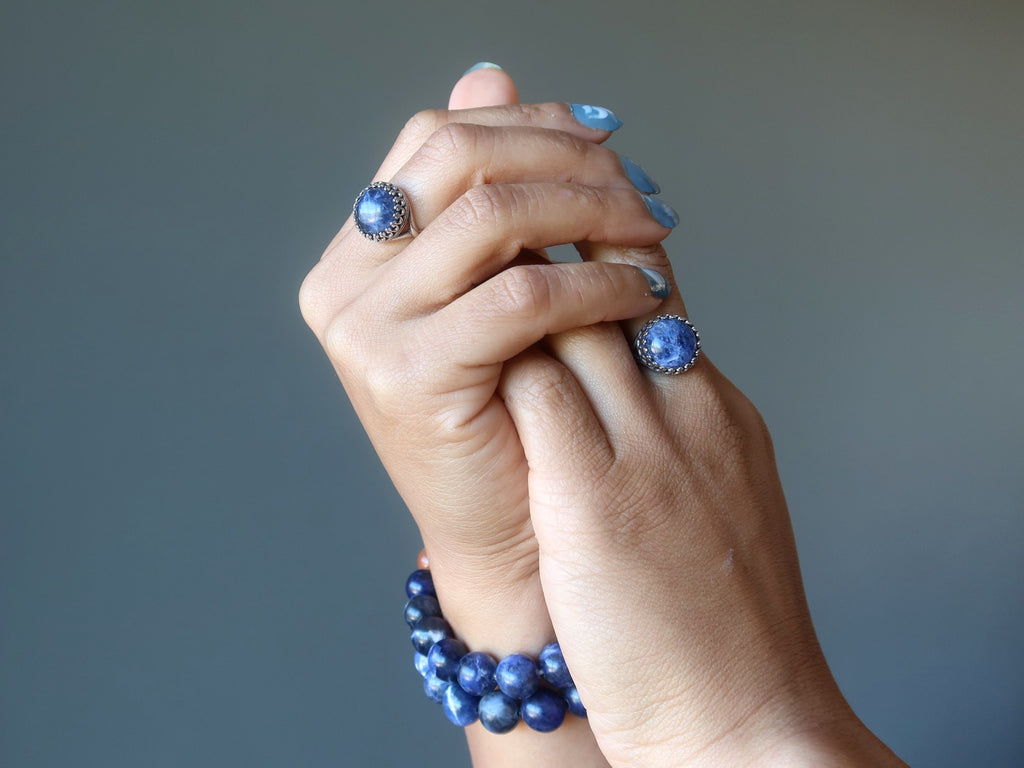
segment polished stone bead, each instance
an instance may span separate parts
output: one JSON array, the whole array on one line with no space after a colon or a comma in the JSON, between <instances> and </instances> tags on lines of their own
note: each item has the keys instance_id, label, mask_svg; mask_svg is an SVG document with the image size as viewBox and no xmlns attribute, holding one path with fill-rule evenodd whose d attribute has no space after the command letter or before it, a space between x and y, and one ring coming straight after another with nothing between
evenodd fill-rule
<instances>
[{"instance_id":1,"label":"polished stone bead","mask_svg":"<svg viewBox=\"0 0 1024 768\"><path fill-rule=\"evenodd\" d=\"M355 206L354 214L359 226L360 231L371 234L378 234L388 229L392 224L394 219L395 205L392 195L385 189L377 187L368 187L360 195Z\"/></svg>"},{"instance_id":2,"label":"polished stone bead","mask_svg":"<svg viewBox=\"0 0 1024 768\"><path fill-rule=\"evenodd\" d=\"M692 328L678 318L666 317L655 322L647 332L647 343L646 347L655 363L666 368L679 368L688 364L693 358L697 349L697 338Z\"/></svg>"},{"instance_id":3,"label":"polished stone bead","mask_svg":"<svg viewBox=\"0 0 1024 768\"><path fill-rule=\"evenodd\" d=\"M441 617L426 617L411 632L411 640L414 647L419 653L428 654L434 644L444 639L452 637L453 632L449 624Z\"/></svg>"},{"instance_id":4,"label":"polished stone bead","mask_svg":"<svg viewBox=\"0 0 1024 768\"><path fill-rule=\"evenodd\" d=\"M497 684L496 674L497 662L492 656L483 652L471 652L462 658L458 675L458 681L461 687L467 692L477 696L482 696L494 690Z\"/></svg>"},{"instance_id":5,"label":"polished stone bead","mask_svg":"<svg viewBox=\"0 0 1024 768\"><path fill-rule=\"evenodd\" d=\"M519 720L519 702L499 691L493 691L481 697L478 707L479 719L484 728L492 733L501 734L506 733L515 728Z\"/></svg>"},{"instance_id":6,"label":"polished stone bead","mask_svg":"<svg viewBox=\"0 0 1024 768\"><path fill-rule=\"evenodd\" d=\"M410 629L414 627L427 617L440 617L442 614L441 608L436 598L430 595L422 594L418 594L409 599L404 609L404 617L406 622Z\"/></svg>"},{"instance_id":7,"label":"polished stone bead","mask_svg":"<svg viewBox=\"0 0 1024 768\"><path fill-rule=\"evenodd\" d=\"M512 698L523 699L534 693L540 686L541 681L538 669L534 660L523 654L513 654L506 657L499 662L496 672L498 686L501 691Z\"/></svg>"},{"instance_id":8,"label":"polished stone bead","mask_svg":"<svg viewBox=\"0 0 1024 768\"><path fill-rule=\"evenodd\" d=\"M551 686L562 689L574 685L559 645L556 641L546 646L539 655L538 664L542 676Z\"/></svg>"},{"instance_id":9,"label":"polished stone bead","mask_svg":"<svg viewBox=\"0 0 1024 768\"><path fill-rule=\"evenodd\" d=\"M432 646L428 653L429 670L442 679L452 681L458 678L461 662L464 656L468 653L468 649L464 642L455 638L447 638L439 641Z\"/></svg>"},{"instance_id":10,"label":"polished stone bead","mask_svg":"<svg viewBox=\"0 0 1024 768\"><path fill-rule=\"evenodd\" d=\"M450 684L443 695L442 706L445 715L454 724L460 726L468 726L477 720L480 697L474 696L466 692L458 685Z\"/></svg>"},{"instance_id":11,"label":"polished stone bead","mask_svg":"<svg viewBox=\"0 0 1024 768\"><path fill-rule=\"evenodd\" d=\"M526 724L535 731L548 732L554 730L560 726L564 720L567 709L567 702L559 693L545 688L537 691L529 697L523 700L521 707L521 717Z\"/></svg>"},{"instance_id":12,"label":"polished stone bead","mask_svg":"<svg viewBox=\"0 0 1024 768\"><path fill-rule=\"evenodd\" d=\"M436 593L432 578L431 572L426 569L419 569L411 573L408 578L405 585L407 597L411 598L422 594L432 596L436 598Z\"/></svg>"},{"instance_id":13,"label":"polished stone bead","mask_svg":"<svg viewBox=\"0 0 1024 768\"><path fill-rule=\"evenodd\" d=\"M562 692L568 707L568 711L577 717L583 718L587 718L587 712L579 696L578 690L575 686L564 689Z\"/></svg>"},{"instance_id":14,"label":"polished stone bead","mask_svg":"<svg viewBox=\"0 0 1024 768\"><path fill-rule=\"evenodd\" d=\"M443 680L432 673L428 671L424 678L424 691L428 698L438 703L441 703L445 693L452 685L449 681Z\"/></svg>"},{"instance_id":15,"label":"polished stone bead","mask_svg":"<svg viewBox=\"0 0 1024 768\"><path fill-rule=\"evenodd\" d=\"M422 677L426 676L429 670L429 662L427 656L418 652L414 653L414 665L417 671Z\"/></svg>"}]
</instances>

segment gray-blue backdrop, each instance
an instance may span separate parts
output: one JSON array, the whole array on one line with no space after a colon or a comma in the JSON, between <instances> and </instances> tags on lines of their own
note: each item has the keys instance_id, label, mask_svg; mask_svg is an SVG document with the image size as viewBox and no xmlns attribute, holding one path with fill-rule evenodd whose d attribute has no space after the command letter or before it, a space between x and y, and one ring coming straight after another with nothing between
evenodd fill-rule
<instances>
[{"instance_id":1,"label":"gray-blue backdrop","mask_svg":"<svg viewBox=\"0 0 1024 768\"><path fill-rule=\"evenodd\" d=\"M813 612L827 656L856 711L901 755L918 766L1018 766L1024 763L1024 567L1024 408L1021 403L1024 266L1024 4L1017 2L762 0L434 2L5 0L0 15L0 766L465 766L462 738L421 695L400 613L403 579L418 548L417 536L296 306L297 288L409 114L444 102L453 79L478 59L497 60L518 78L524 99L592 102L614 108L627 122L611 144L651 170L684 220L667 243L710 354L759 404L775 436Z\"/></svg>"}]
</instances>

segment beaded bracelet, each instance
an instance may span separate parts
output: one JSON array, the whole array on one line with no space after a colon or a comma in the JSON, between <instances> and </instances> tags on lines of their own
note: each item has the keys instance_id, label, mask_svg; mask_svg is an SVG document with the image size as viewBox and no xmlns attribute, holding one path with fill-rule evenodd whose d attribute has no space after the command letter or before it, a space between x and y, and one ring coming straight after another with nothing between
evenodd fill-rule
<instances>
[{"instance_id":1,"label":"beaded bracelet","mask_svg":"<svg viewBox=\"0 0 1024 768\"><path fill-rule=\"evenodd\" d=\"M557 642L546 645L536 660L525 654L512 654L499 661L485 652L470 652L443 617L429 569L420 569L413 572L406 581L407 601L404 612L405 620L412 631L411 638L415 650L414 663L423 680L424 690L428 698L441 704L446 717L456 725L467 726L479 719L484 728L493 733L508 733L521 720L534 730L545 733L557 729L563 722L567 712L585 719L586 714Z\"/></svg>"}]
</instances>

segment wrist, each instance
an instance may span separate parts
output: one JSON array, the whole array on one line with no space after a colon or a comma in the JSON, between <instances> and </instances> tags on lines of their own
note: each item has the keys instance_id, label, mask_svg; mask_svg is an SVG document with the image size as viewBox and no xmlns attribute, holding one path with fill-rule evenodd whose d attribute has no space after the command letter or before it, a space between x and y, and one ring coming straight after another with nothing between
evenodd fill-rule
<instances>
[{"instance_id":1,"label":"wrist","mask_svg":"<svg viewBox=\"0 0 1024 768\"><path fill-rule=\"evenodd\" d=\"M444 616L458 637L474 650L484 651L500 658L513 653L535 654L555 639L551 620L545 603L538 573L535 546L510 547L498 554L454 555L443 547L428 541L429 565Z\"/></svg>"}]
</instances>

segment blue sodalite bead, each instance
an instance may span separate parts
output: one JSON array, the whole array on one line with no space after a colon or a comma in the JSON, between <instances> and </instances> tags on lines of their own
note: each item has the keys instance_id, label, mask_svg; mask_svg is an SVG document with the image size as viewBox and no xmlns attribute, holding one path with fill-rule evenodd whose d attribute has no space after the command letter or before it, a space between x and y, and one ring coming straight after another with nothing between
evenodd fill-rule
<instances>
[{"instance_id":1,"label":"blue sodalite bead","mask_svg":"<svg viewBox=\"0 0 1024 768\"><path fill-rule=\"evenodd\" d=\"M429 616L440 617L442 614L441 608L436 598L430 595L422 594L418 594L409 599L404 610L404 617L407 624L412 629L425 618Z\"/></svg>"},{"instance_id":2,"label":"blue sodalite bead","mask_svg":"<svg viewBox=\"0 0 1024 768\"><path fill-rule=\"evenodd\" d=\"M445 638L433 645L427 654L430 671L442 679L450 681L456 680L459 674L461 661L468 652L468 648L464 642L455 638Z\"/></svg>"},{"instance_id":3,"label":"blue sodalite bead","mask_svg":"<svg viewBox=\"0 0 1024 768\"><path fill-rule=\"evenodd\" d=\"M562 691L568 707L568 711L577 717L583 718L587 718L587 712L580 699L578 691L574 685Z\"/></svg>"},{"instance_id":4,"label":"blue sodalite bead","mask_svg":"<svg viewBox=\"0 0 1024 768\"><path fill-rule=\"evenodd\" d=\"M422 677L426 676L429 670L429 662L427 656L418 652L414 653L414 665L417 671Z\"/></svg>"},{"instance_id":5,"label":"blue sodalite bead","mask_svg":"<svg viewBox=\"0 0 1024 768\"><path fill-rule=\"evenodd\" d=\"M457 684L450 684L444 694L442 701L442 707L445 715L451 722L459 726L468 726L477 720L480 697L474 696L466 692Z\"/></svg>"},{"instance_id":6,"label":"blue sodalite bead","mask_svg":"<svg viewBox=\"0 0 1024 768\"><path fill-rule=\"evenodd\" d=\"M655 321L646 332L646 349L655 363L666 368L680 368L686 366L693 358L697 350L697 338L693 329L679 318L665 317Z\"/></svg>"},{"instance_id":7,"label":"blue sodalite bead","mask_svg":"<svg viewBox=\"0 0 1024 768\"><path fill-rule=\"evenodd\" d=\"M564 720L567 709L567 702L560 694L545 688L537 691L531 696L523 700L521 707L521 715L524 722L535 731L548 732L557 729Z\"/></svg>"},{"instance_id":8,"label":"blue sodalite bead","mask_svg":"<svg viewBox=\"0 0 1024 768\"><path fill-rule=\"evenodd\" d=\"M538 669L533 659L523 654L512 654L501 660L496 669L497 685L501 691L512 698L523 699L534 693L540 686L541 681Z\"/></svg>"},{"instance_id":9,"label":"blue sodalite bead","mask_svg":"<svg viewBox=\"0 0 1024 768\"><path fill-rule=\"evenodd\" d=\"M480 721L484 728L490 732L498 734L506 733L514 729L519 720L519 702L499 691L492 691L481 698L478 705L478 712Z\"/></svg>"},{"instance_id":10,"label":"blue sodalite bead","mask_svg":"<svg viewBox=\"0 0 1024 768\"><path fill-rule=\"evenodd\" d=\"M384 189L377 187L367 187L360 195L355 205L354 212L360 231L371 234L378 234L385 231L392 225L395 215L395 204L391 193Z\"/></svg>"},{"instance_id":11,"label":"blue sodalite bead","mask_svg":"<svg viewBox=\"0 0 1024 768\"><path fill-rule=\"evenodd\" d=\"M482 696L494 690L497 684L496 672L497 668L497 661L487 653L481 652L470 652L462 658L458 675L459 685L467 692L477 696Z\"/></svg>"},{"instance_id":12,"label":"blue sodalite bead","mask_svg":"<svg viewBox=\"0 0 1024 768\"><path fill-rule=\"evenodd\" d=\"M434 644L453 635L452 629L444 618L431 616L424 619L412 629L411 638L413 646L419 653L428 654Z\"/></svg>"},{"instance_id":13,"label":"blue sodalite bead","mask_svg":"<svg viewBox=\"0 0 1024 768\"><path fill-rule=\"evenodd\" d=\"M447 690L453 685L450 682L439 678L433 673L428 671L424 677L423 686L427 697L436 702L441 703Z\"/></svg>"},{"instance_id":14,"label":"blue sodalite bead","mask_svg":"<svg viewBox=\"0 0 1024 768\"><path fill-rule=\"evenodd\" d=\"M428 595L436 598L436 593L431 573L428 569L419 569L410 574L406 582L405 586L407 597L412 598L418 595Z\"/></svg>"},{"instance_id":15,"label":"blue sodalite bead","mask_svg":"<svg viewBox=\"0 0 1024 768\"><path fill-rule=\"evenodd\" d=\"M558 643L554 642L546 646L539 655L538 664L542 677L551 685L557 688L567 688L573 686L573 682Z\"/></svg>"}]
</instances>

